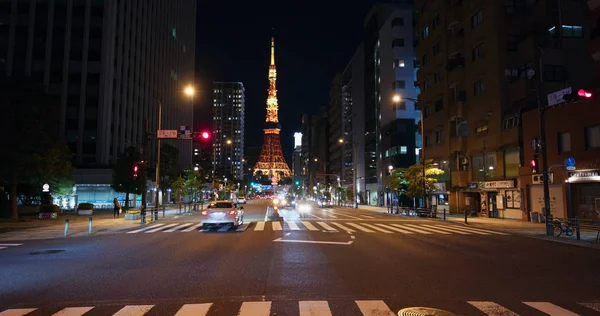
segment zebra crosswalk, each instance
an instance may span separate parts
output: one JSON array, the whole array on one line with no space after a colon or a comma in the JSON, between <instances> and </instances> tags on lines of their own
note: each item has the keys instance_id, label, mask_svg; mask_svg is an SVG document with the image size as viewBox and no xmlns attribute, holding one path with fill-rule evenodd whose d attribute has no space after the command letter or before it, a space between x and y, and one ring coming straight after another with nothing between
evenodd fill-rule
<instances>
[{"instance_id":1,"label":"zebra crosswalk","mask_svg":"<svg viewBox=\"0 0 600 316\"><path fill-rule=\"evenodd\" d=\"M208 316L233 315L234 310L238 316L295 315L304 316L362 315L366 316L399 315L433 315L435 313L426 313L425 309L434 309L447 312L443 315L474 315L509 316L528 315L541 312L550 315L570 316L575 315L591 315L600 313L600 303L594 302L584 302L570 303L566 306L545 301L530 301L516 302L505 306L493 301L463 301L453 305L455 310L450 310L433 306L427 307L410 307L405 304L394 301L378 300L347 300L329 301L325 300L303 301L266 301L224 302L215 302L180 304L175 305L166 303L141 305L104 305L72 306L66 307L52 306L15 308L0 311L0 316L44 315L79 316L89 313L97 315L138 316L149 314L156 315L193 316ZM418 314L414 309L420 310Z\"/></svg>"},{"instance_id":2,"label":"zebra crosswalk","mask_svg":"<svg viewBox=\"0 0 600 316\"><path fill-rule=\"evenodd\" d=\"M23 245L24 244L18 243L0 243L0 250L9 248L10 247L15 247Z\"/></svg>"},{"instance_id":3,"label":"zebra crosswalk","mask_svg":"<svg viewBox=\"0 0 600 316\"><path fill-rule=\"evenodd\" d=\"M449 225L433 223L428 224L420 223L381 223L371 222L319 221L312 221L300 220L298 221L278 221L268 222L262 221L251 223L247 223L235 229L231 226L225 226L218 229L219 232L232 231L251 231L255 232L276 231L309 231L357 233L376 233L410 235L479 235L502 236L510 235L507 233L478 228L455 225ZM161 232L182 232L186 233L193 232L206 232L200 223L173 223L169 224L157 224L126 232L130 234L142 233L147 234Z\"/></svg>"}]
</instances>

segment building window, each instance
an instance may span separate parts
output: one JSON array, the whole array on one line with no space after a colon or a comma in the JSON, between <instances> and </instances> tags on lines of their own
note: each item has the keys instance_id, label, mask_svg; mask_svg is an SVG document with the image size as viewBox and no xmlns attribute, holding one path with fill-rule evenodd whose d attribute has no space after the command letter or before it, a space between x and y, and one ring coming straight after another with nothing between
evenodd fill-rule
<instances>
[{"instance_id":1,"label":"building window","mask_svg":"<svg viewBox=\"0 0 600 316\"><path fill-rule=\"evenodd\" d=\"M444 140L443 137L443 130L439 130L437 131L436 132L436 144L442 144Z\"/></svg>"},{"instance_id":2,"label":"building window","mask_svg":"<svg viewBox=\"0 0 600 316\"><path fill-rule=\"evenodd\" d=\"M403 101L401 101L397 103L394 103L394 112L398 111L399 110L406 110L406 103Z\"/></svg>"},{"instance_id":3,"label":"building window","mask_svg":"<svg viewBox=\"0 0 600 316\"><path fill-rule=\"evenodd\" d=\"M484 56L483 43L480 43L472 49L472 61L475 61L483 58Z\"/></svg>"},{"instance_id":4,"label":"building window","mask_svg":"<svg viewBox=\"0 0 600 316\"><path fill-rule=\"evenodd\" d=\"M562 82L566 80L566 72L564 68L564 66L558 65L544 65L544 80L550 82Z\"/></svg>"},{"instance_id":5,"label":"building window","mask_svg":"<svg viewBox=\"0 0 600 316\"><path fill-rule=\"evenodd\" d=\"M471 16L471 28L474 28L481 24L482 24L483 17L482 14L482 10L478 10L476 13Z\"/></svg>"},{"instance_id":6,"label":"building window","mask_svg":"<svg viewBox=\"0 0 600 316\"><path fill-rule=\"evenodd\" d=\"M172 35L175 39L176 38L177 34L176 28L172 28Z\"/></svg>"},{"instance_id":7,"label":"building window","mask_svg":"<svg viewBox=\"0 0 600 316\"><path fill-rule=\"evenodd\" d=\"M481 94L485 92L486 90L485 83L484 79L480 79L474 83L474 95L476 96Z\"/></svg>"},{"instance_id":8,"label":"building window","mask_svg":"<svg viewBox=\"0 0 600 316\"><path fill-rule=\"evenodd\" d=\"M443 78L442 77L442 73L441 69L438 69L438 70L434 72L434 83L436 83L441 82Z\"/></svg>"},{"instance_id":9,"label":"building window","mask_svg":"<svg viewBox=\"0 0 600 316\"><path fill-rule=\"evenodd\" d=\"M407 146L400 146L400 154L407 154Z\"/></svg>"},{"instance_id":10,"label":"building window","mask_svg":"<svg viewBox=\"0 0 600 316\"><path fill-rule=\"evenodd\" d=\"M566 38L582 38L583 36L583 30L582 26L572 25L562 25L562 36ZM556 27L554 26L547 30L551 36L557 36L556 31Z\"/></svg>"},{"instance_id":11,"label":"building window","mask_svg":"<svg viewBox=\"0 0 600 316\"><path fill-rule=\"evenodd\" d=\"M440 16L438 13L434 18L432 22L432 28L435 29L440 25Z\"/></svg>"},{"instance_id":12,"label":"building window","mask_svg":"<svg viewBox=\"0 0 600 316\"><path fill-rule=\"evenodd\" d=\"M433 56L435 56L441 52L441 49L440 42L437 42L432 48L433 52Z\"/></svg>"},{"instance_id":13,"label":"building window","mask_svg":"<svg viewBox=\"0 0 600 316\"><path fill-rule=\"evenodd\" d=\"M506 150L504 154L504 160L505 168L504 166L505 174L505 178L514 178L518 177L519 173L520 161L519 148L512 148Z\"/></svg>"},{"instance_id":14,"label":"building window","mask_svg":"<svg viewBox=\"0 0 600 316\"><path fill-rule=\"evenodd\" d=\"M424 118L426 118L430 116L430 110L429 106L425 106L424 108L423 106L423 114Z\"/></svg>"},{"instance_id":15,"label":"building window","mask_svg":"<svg viewBox=\"0 0 600 316\"><path fill-rule=\"evenodd\" d=\"M400 17L397 17L392 20L392 27L397 26L404 26L404 19Z\"/></svg>"},{"instance_id":16,"label":"building window","mask_svg":"<svg viewBox=\"0 0 600 316\"><path fill-rule=\"evenodd\" d=\"M487 131L488 129L488 125L483 125L476 128L476 133L482 133Z\"/></svg>"},{"instance_id":17,"label":"building window","mask_svg":"<svg viewBox=\"0 0 600 316\"><path fill-rule=\"evenodd\" d=\"M511 117L506 118L503 120L502 129L505 130L506 130L514 128L518 126L519 121L519 117L517 116L513 116Z\"/></svg>"},{"instance_id":18,"label":"building window","mask_svg":"<svg viewBox=\"0 0 600 316\"><path fill-rule=\"evenodd\" d=\"M405 81L403 80L398 80L393 83L393 88L394 90L401 89L405 89L406 87Z\"/></svg>"},{"instance_id":19,"label":"building window","mask_svg":"<svg viewBox=\"0 0 600 316\"><path fill-rule=\"evenodd\" d=\"M397 47L404 47L404 39L402 38L396 38L398 39L394 39L392 43L392 48Z\"/></svg>"},{"instance_id":20,"label":"building window","mask_svg":"<svg viewBox=\"0 0 600 316\"><path fill-rule=\"evenodd\" d=\"M587 150L600 147L600 125L594 125L596 126L591 126L585 127L585 136L586 150Z\"/></svg>"},{"instance_id":21,"label":"building window","mask_svg":"<svg viewBox=\"0 0 600 316\"><path fill-rule=\"evenodd\" d=\"M435 113L436 112L438 112L442 110L443 108L443 100L444 99L440 98L438 99L434 102Z\"/></svg>"},{"instance_id":22,"label":"building window","mask_svg":"<svg viewBox=\"0 0 600 316\"><path fill-rule=\"evenodd\" d=\"M431 146L432 144L431 140L431 136L429 135L425 135L424 138L425 142L425 146Z\"/></svg>"},{"instance_id":23,"label":"building window","mask_svg":"<svg viewBox=\"0 0 600 316\"><path fill-rule=\"evenodd\" d=\"M428 60L428 55L427 53L423 55L422 60L422 65L425 66L427 64Z\"/></svg>"},{"instance_id":24,"label":"building window","mask_svg":"<svg viewBox=\"0 0 600 316\"><path fill-rule=\"evenodd\" d=\"M558 133L558 153L560 154L571 151L571 140L570 133L568 132L561 132L563 133Z\"/></svg>"},{"instance_id":25,"label":"building window","mask_svg":"<svg viewBox=\"0 0 600 316\"><path fill-rule=\"evenodd\" d=\"M403 59L399 60L398 59L394 61L393 68L399 67L400 68L404 68L405 66L405 61Z\"/></svg>"},{"instance_id":26,"label":"building window","mask_svg":"<svg viewBox=\"0 0 600 316\"><path fill-rule=\"evenodd\" d=\"M426 39L424 38L428 37L429 33L429 26L425 26L425 27L422 31L422 39Z\"/></svg>"}]
</instances>

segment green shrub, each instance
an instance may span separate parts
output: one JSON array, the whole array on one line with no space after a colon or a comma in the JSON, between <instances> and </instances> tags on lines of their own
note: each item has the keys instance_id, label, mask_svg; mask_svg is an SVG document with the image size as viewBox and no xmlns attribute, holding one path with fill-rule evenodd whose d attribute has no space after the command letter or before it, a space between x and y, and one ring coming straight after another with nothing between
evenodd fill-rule
<instances>
[{"instance_id":1,"label":"green shrub","mask_svg":"<svg viewBox=\"0 0 600 316\"><path fill-rule=\"evenodd\" d=\"M39 211L41 213L60 213L61 211L59 206L54 204L42 204L41 206L40 204Z\"/></svg>"},{"instance_id":2,"label":"green shrub","mask_svg":"<svg viewBox=\"0 0 600 316\"><path fill-rule=\"evenodd\" d=\"M80 203L78 206L78 210L93 210L94 206L92 203Z\"/></svg>"}]
</instances>

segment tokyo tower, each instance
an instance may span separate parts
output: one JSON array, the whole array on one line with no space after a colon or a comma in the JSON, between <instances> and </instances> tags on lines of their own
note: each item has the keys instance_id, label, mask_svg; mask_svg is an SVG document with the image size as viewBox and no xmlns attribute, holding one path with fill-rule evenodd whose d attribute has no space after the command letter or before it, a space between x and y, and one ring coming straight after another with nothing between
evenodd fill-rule
<instances>
[{"instance_id":1,"label":"tokyo tower","mask_svg":"<svg viewBox=\"0 0 600 316\"><path fill-rule=\"evenodd\" d=\"M259 172L270 177L275 184L282 177L287 177L291 176L291 172L284 158L281 146L280 137L280 133L281 127L278 120L278 104L276 84L276 74L274 43L274 37L271 38L271 59L269 69L269 86L267 102L267 109L266 120L264 130L264 141L258 161L254 168L254 175L257 175Z\"/></svg>"}]
</instances>

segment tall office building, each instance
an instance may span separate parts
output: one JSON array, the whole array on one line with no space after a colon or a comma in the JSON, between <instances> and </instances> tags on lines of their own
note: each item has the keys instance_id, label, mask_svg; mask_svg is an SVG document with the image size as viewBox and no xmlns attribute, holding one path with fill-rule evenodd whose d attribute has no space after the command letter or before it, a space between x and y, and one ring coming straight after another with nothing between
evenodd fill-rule
<instances>
[{"instance_id":1,"label":"tall office building","mask_svg":"<svg viewBox=\"0 0 600 316\"><path fill-rule=\"evenodd\" d=\"M245 108L245 91L243 83L239 82L215 82L213 90L213 163L216 179L226 179L242 180L244 176L244 130Z\"/></svg>"},{"instance_id":2,"label":"tall office building","mask_svg":"<svg viewBox=\"0 0 600 316\"><path fill-rule=\"evenodd\" d=\"M522 120L524 111L547 105L548 94L570 86L574 89L592 86L594 65L588 49L591 28L589 7L585 1L560 2L547 0L529 1L432 1L418 0L415 4L418 13L417 32L419 36L417 54L420 61L418 80L422 92L418 99L424 118L424 158L434 160L445 173L436 184L436 191L429 195L432 204L456 212L466 208L478 212L483 216L523 219L527 217L524 206L519 203L507 203L513 197L524 195L518 184L519 170L531 157L524 157L524 147L529 147L532 139L523 139L525 124L539 124ZM539 186L530 190L542 190Z\"/></svg>"},{"instance_id":3,"label":"tall office building","mask_svg":"<svg viewBox=\"0 0 600 316\"><path fill-rule=\"evenodd\" d=\"M60 100L60 130L74 156L74 164L77 168L75 178L77 184L92 184L92 186L78 188L79 201L102 203L116 195L109 186L112 174L110 167L127 147L140 147L144 130L144 120L148 118L151 133L157 129L158 101L162 102L162 125L164 129L177 129L182 125L192 126L193 109L192 102L182 92L184 86L194 82L196 0L125 1L121 0L41 0L0 0L0 74L8 76L27 76L44 84L48 93ZM191 165L192 142L174 141L170 143L180 149L180 167ZM156 142L150 142L149 154L150 162L156 161Z\"/></svg>"}]
</instances>

